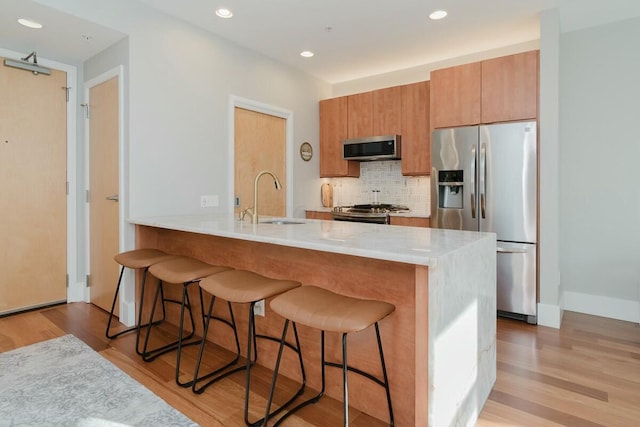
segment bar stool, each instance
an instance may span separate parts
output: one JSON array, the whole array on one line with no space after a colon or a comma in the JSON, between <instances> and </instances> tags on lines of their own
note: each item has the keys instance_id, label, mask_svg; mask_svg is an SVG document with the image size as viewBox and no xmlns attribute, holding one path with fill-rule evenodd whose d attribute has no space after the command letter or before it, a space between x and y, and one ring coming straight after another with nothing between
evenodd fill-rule
<instances>
[{"instance_id":1,"label":"bar stool","mask_svg":"<svg viewBox=\"0 0 640 427\"><path fill-rule=\"evenodd\" d=\"M240 348L236 334L237 353L235 359L223 366L199 377L199 372L206 343L206 339L202 341L196 366L192 390L196 393L200 394L211 384L236 372L245 370L245 388L244 419L246 424L250 426L261 425L263 420L249 421L249 400L251 376L251 366L257 362L257 344L256 337L280 343L280 338L257 334L255 330L255 321L254 317L255 305L258 301L267 299L300 286L299 282L288 280L272 279L253 272L242 270L234 270L213 275L200 280L200 288L211 295L211 299L207 313L203 336L206 338L210 323L212 316L215 299L220 298L231 303L238 303L249 304L249 309L246 363L229 370L226 369L237 364L240 356ZM272 414L277 414L304 392L306 377L296 328L294 327L295 345L283 341L282 345L290 348L298 354L301 376L301 386L292 397ZM199 388L198 383L209 380ZM236 325L231 311L231 322Z\"/></svg>"},{"instance_id":2,"label":"bar stool","mask_svg":"<svg viewBox=\"0 0 640 427\"><path fill-rule=\"evenodd\" d=\"M378 322L393 312L396 308L392 304L380 301L360 299L337 294L327 290L313 286L304 286L285 293L273 299L270 305L271 309L286 319L283 331L282 340L286 337L289 321L293 322L294 327L298 323L317 329L321 331L321 362L322 384L320 392L315 396L299 404L289 411L273 425L277 426L298 410L310 404L315 403L323 396L325 389L325 366L342 367L343 378L344 426L348 426L348 397L347 376L348 370L367 378L385 389L391 427L394 423L390 392L379 329ZM375 328L382 371L382 379L354 367L347 365L347 333L361 331L373 325ZM342 336L342 363L329 362L325 360L325 332L339 332ZM275 367L265 415L265 427L270 416L269 412L277 378L283 345L281 340L280 350Z\"/></svg>"},{"instance_id":3,"label":"bar stool","mask_svg":"<svg viewBox=\"0 0 640 427\"><path fill-rule=\"evenodd\" d=\"M148 325L141 325L142 309L144 300L145 284L148 270L151 265L174 258L175 256L156 249L146 249L137 249L120 253L115 256L114 260L122 266L120 272L107 324L105 335L108 339L112 339L129 332L137 331L136 342L136 351L140 356L139 345L139 329ZM141 286L140 306L139 308L137 324L114 334L111 333L111 324L114 317L114 313L125 268L135 269L133 270L142 269L143 271ZM164 305L163 307L163 317L158 322L164 321L165 316Z\"/></svg>"},{"instance_id":4,"label":"bar stool","mask_svg":"<svg viewBox=\"0 0 640 427\"><path fill-rule=\"evenodd\" d=\"M147 362L151 361L162 355L177 349L176 361L175 382L182 387L190 387L192 382L180 382L180 371L182 347L192 345L200 344L201 340L187 342L195 335L195 324L188 289L191 284L199 282L203 277L229 270L231 267L212 265L196 259L184 256L177 256L171 259L154 264L149 267L149 272L154 276L159 279L150 316L150 320L147 324L147 329L142 354L143 360ZM161 297L163 308L165 303L180 304L180 317L177 340L168 344L150 350L148 346L153 324L152 320L154 316L159 297ZM164 297L163 286L165 284L182 284L182 291L181 300L176 300ZM184 324L185 308L189 313L191 329L188 335L184 336ZM199 289L201 313L205 313L202 299L202 291ZM204 315L202 319L204 325Z\"/></svg>"}]
</instances>

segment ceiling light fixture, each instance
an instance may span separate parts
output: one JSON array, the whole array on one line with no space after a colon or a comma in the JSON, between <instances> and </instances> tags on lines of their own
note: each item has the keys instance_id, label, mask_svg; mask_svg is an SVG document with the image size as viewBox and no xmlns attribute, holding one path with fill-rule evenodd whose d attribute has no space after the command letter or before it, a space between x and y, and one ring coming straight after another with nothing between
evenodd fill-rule
<instances>
[{"instance_id":1,"label":"ceiling light fixture","mask_svg":"<svg viewBox=\"0 0 640 427\"><path fill-rule=\"evenodd\" d=\"M39 29L43 28L43 25L36 21L30 19L24 18L20 18L16 21L22 25L26 27L35 29Z\"/></svg>"},{"instance_id":2,"label":"ceiling light fixture","mask_svg":"<svg viewBox=\"0 0 640 427\"><path fill-rule=\"evenodd\" d=\"M215 11L215 12L218 17L227 19L232 17L233 15L233 13L228 9L224 8L220 8Z\"/></svg>"},{"instance_id":3,"label":"ceiling light fixture","mask_svg":"<svg viewBox=\"0 0 640 427\"><path fill-rule=\"evenodd\" d=\"M438 20L442 19L446 17L448 13L446 11L442 10L439 10L432 12L429 16L429 18L433 20Z\"/></svg>"},{"instance_id":4,"label":"ceiling light fixture","mask_svg":"<svg viewBox=\"0 0 640 427\"><path fill-rule=\"evenodd\" d=\"M309 58L314 56L314 53L310 51L306 50L304 52L303 50L300 54L302 57Z\"/></svg>"}]
</instances>

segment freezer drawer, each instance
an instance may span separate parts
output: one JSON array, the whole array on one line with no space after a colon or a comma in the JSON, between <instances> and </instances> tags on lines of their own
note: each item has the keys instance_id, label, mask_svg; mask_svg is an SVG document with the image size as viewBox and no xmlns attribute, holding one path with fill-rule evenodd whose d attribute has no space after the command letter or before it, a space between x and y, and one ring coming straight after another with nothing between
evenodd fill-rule
<instances>
[{"instance_id":1,"label":"freezer drawer","mask_svg":"<svg viewBox=\"0 0 640 427\"><path fill-rule=\"evenodd\" d=\"M499 312L505 312L524 317L530 323L536 323L537 313L536 280L536 244L528 244L512 243L497 241L497 308Z\"/></svg>"}]
</instances>

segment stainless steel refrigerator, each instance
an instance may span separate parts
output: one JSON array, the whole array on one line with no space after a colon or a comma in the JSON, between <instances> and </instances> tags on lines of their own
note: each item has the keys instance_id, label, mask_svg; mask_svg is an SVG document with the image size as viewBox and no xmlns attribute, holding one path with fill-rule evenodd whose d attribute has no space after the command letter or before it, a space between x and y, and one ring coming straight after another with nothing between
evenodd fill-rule
<instances>
[{"instance_id":1,"label":"stainless steel refrigerator","mask_svg":"<svg viewBox=\"0 0 640 427\"><path fill-rule=\"evenodd\" d=\"M530 323L537 323L536 249L537 239L537 122L515 122L511 123L436 130L432 134L431 207L431 227L438 228L494 232L497 236L497 305L499 314L523 319Z\"/></svg>"}]
</instances>

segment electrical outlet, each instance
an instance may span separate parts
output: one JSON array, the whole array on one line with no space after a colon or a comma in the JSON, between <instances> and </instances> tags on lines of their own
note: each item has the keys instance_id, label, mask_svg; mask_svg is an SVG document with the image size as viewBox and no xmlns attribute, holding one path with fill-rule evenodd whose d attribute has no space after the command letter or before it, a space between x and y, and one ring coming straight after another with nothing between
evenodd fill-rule
<instances>
[{"instance_id":1,"label":"electrical outlet","mask_svg":"<svg viewBox=\"0 0 640 427\"><path fill-rule=\"evenodd\" d=\"M200 204L202 208L209 207L215 207L219 206L219 199L218 195L203 195L202 197L201 195L201 200Z\"/></svg>"},{"instance_id":2,"label":"electrical outlet","mask_svg":"<svg viewBox=\"0 0 640 427\"><path fill-rule=\"evenodd\" d=\"M263 300L259 300L261 301L257 301L254 305L254 315L263 316L265 316L265 301Z\"/></svg>"}]
</instances>

